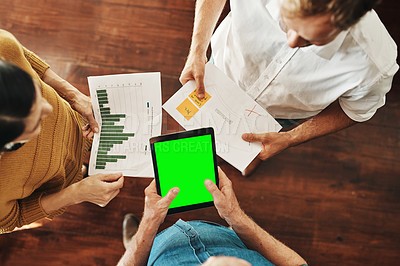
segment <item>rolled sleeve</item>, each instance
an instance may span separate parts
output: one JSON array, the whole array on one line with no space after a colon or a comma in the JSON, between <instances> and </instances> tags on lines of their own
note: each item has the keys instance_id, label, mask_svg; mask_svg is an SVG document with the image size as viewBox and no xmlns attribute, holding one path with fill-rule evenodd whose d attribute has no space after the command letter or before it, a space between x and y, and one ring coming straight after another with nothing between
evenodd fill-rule
<instances>
[{"instance_id":1,"label":"rolled sleeve","mask_svg":"<svg viewBox=\"0 0 400 266\"><path fill-rule=\"evenodd\" d=\"M343 95L339 98L339 102L342 109L348 117L357 122L363 122L369 120L375 114L377 110L385 104L387 92L390 90L392 84L393 76L398 70L398 65L396 64L392 69L390 75L386 75L382 77L377 81L373 84L367 88L363 88L355 89Z\"/></svg>"}]
</instances>

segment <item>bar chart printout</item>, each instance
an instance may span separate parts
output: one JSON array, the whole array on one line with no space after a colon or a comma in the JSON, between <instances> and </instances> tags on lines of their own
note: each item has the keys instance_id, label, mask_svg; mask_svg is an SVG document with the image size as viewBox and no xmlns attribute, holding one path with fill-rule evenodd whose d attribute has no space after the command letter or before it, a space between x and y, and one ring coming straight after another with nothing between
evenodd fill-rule
<instances>
[{"instance_id":1,"label":"bar chart printout","mask_svg":"<svg viewBox=\"0 0 400 266\"><path fill-rule=\"evenodd\" d=\"M144 73L142 74L129 74L91 77L88 78L94 112L96 119L100 126L100 133L95 135L93 143L89 167L89 174L122 172L126 176L154 177L151 160L151 153L149 147L149 138L153 136L161 134L161 86L159 73Z\"/></svg>"},{"instance_id":2,"label":"bar chart printout","mask_svg":"<svg viewBox=\"0 0 400 266\"><path fill-rule=\"evenodd\" d=\"M109 153L113 146L117 144L123 144L123 141L127 141L131 137L135 135L134 133L123 133L124 129L124 126L118 126L114 124L121 121L121 119L127 116L124 114L110 114L110 107L104 107L105 104L108 104L108 99L107 92L104 88L103 90L97 90L97 93L101 116L102 120L102 124L100 136L99 146L97 154L96 163L95 169L105 169L107 162L117 162L118 159L126 159L126 155L110 155Z\"/></svg>"}]
</instances>

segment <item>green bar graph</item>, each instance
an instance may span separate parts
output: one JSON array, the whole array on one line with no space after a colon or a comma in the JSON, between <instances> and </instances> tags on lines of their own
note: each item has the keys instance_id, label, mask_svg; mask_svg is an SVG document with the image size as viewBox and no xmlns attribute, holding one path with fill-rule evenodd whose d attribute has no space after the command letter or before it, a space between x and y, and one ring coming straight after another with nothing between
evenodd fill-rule
<instances>
[{"instance_id":1,"label":"green bar graph","mask_svg":"<svg viewBox=\"0 0 400 266\"><path fill-rule=\"evenodd\" d=\"M101 89L97 91L97 95L100 109L100 113L102 120L102 129L101 127L99 146L96 159L96 169L105 169L108 162L109 163L113 163L126 159L126 155L119 155L111 154L111 149L116 145L121 145L131 137L135 137L135 133L124 133L124 126L118 123L127 116L124 114L117 114L111 113L110 107L106 106L109 103L108 98L107 89Z\"/></svg>"}]
</instances>

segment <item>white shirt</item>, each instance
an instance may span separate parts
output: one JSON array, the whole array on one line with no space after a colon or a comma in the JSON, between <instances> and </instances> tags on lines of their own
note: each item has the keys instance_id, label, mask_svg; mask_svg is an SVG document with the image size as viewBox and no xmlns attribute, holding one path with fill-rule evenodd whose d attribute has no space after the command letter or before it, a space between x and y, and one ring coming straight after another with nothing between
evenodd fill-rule
<instances>
[{"instance_id":1,"label":"white shirt","mask_svg":"<svg viewBox=\"0 0 400 266\"><path fill-rule=\"evenodd\" d=\"M317 46L313 45L301 48L290 48L287 44L286 33L282 31L279 25L279 0L230 0L231 11L218 28L212 38L212 47L214 63L275 118L292 119L306 118L316 115L333 102L338 99L342 109L352 120L360 122L370 119L379 107L383 106L385 102L385 94L390 90L393 76L399 68L396 63L397 51L396 45L374 11L369 12L356 24L346 31L341 32L333 41L323 46Z\"/></svg>"}]
</instances>

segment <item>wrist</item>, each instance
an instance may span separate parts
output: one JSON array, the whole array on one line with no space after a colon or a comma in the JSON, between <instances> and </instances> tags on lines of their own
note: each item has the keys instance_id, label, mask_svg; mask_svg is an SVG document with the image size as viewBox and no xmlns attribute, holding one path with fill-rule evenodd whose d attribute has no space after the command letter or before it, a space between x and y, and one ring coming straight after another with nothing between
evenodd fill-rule
<instances>
[{"instance_id":1,"label":"wrist","mask_svg":"<svg viewBox=\"0 0 400 266\"><path fill-rule=\"evenodd\" d=\"M287 146L287 148L293 146L295 146L297 143L298 135L297 137L297 133L293 128L292 130L284 132L280 132L280 134L282 134L284 138L283 138Z\"/></svg>"},{"instance_id":2,"label":"wrist","mask_svg":"<svg viewBox=\"0 0 400 266\"><path fill-rule=\"evenodd\" d=\"M52 194L44 195L41 198L41 206L45 213L50 214L53 212L66 207L76 204L74 195L73 194L73 190L71 190L71 186Z\"/></svg>"},{"instance_id":3,"label":"wrist","mask_svg":"<svg viewBox=\"0 0 400 266\"><path fill-rule=\"evenodd\" d=\"M200 60L202 61L206 59L206 54L208 46L209 45L204 46L206 45L194 44L192 43L188 57L191 61L195 61Z\"/></svg>"},{"instance_id":4,"label":"wrist","mask_svg":"<svg viewBox=\"0 0 400 266\"><path fill-rule=\"evenodd\" d=\"M243 224L245 221L247 216L241 208L240 208L233 212L225 218L226 222L232 227L234 227Z\"/></svg>"},{"instance_id":5,"label":"wrist","mask_svg":"<svg viewBox=\"0 0 400 266\"><path fill-rule=\"evenodd\" d=\"M81 93L71 85L68 83L65 88L64 91L63 95L62 95L65 100L71 105L75 104L75 103L79 102L79 98L81 95Z\"/></svg>"},{"instance_id":6,"label":"wrist","mask_svg":"<svg viewBox=\"0 0 400 266\"><path fill-rule=\"evenodd\" d=\"M160 216L152 215L151 215L144 213L140 223L144 229L152 231L155 230L156 232L161 224L162 224L163 220L160 219Z\"/></svg>"},{"instance_id":7,"label":"wrist","mask_svg":"<svg viewBox=\"0 0 400 266\"><path fill-rule=\"evenodd\" d=\"M236 233L247 232L249 231L253 224L253 220L242 211L236 218L231 221L231 223L228 223L231 227Z\"/></svg>"},{"instance_id":8,"label":"wrist","mask_svg":"<svg viewBox=\"0 0 400 266\"><path fill-rule=\"evenodd\" d=\"M69 186L65 189L71 201L71 205L77 204L81 203L85 201L82 195L80 186L82 181L77 182Z\"/></svg>"},{"instance_id":9,"label":"wrist","mask_svg":"<svg viewBox=\"0 0 400 266\"><path fill-rule=\"evenodd\" d=\"M52 86L59 94L63 98L71 105L79 101L79 97L81 96L81 92L79 91L73 86L68 82L65 80L60 80Z\"/></svg>"}]
</instances>

